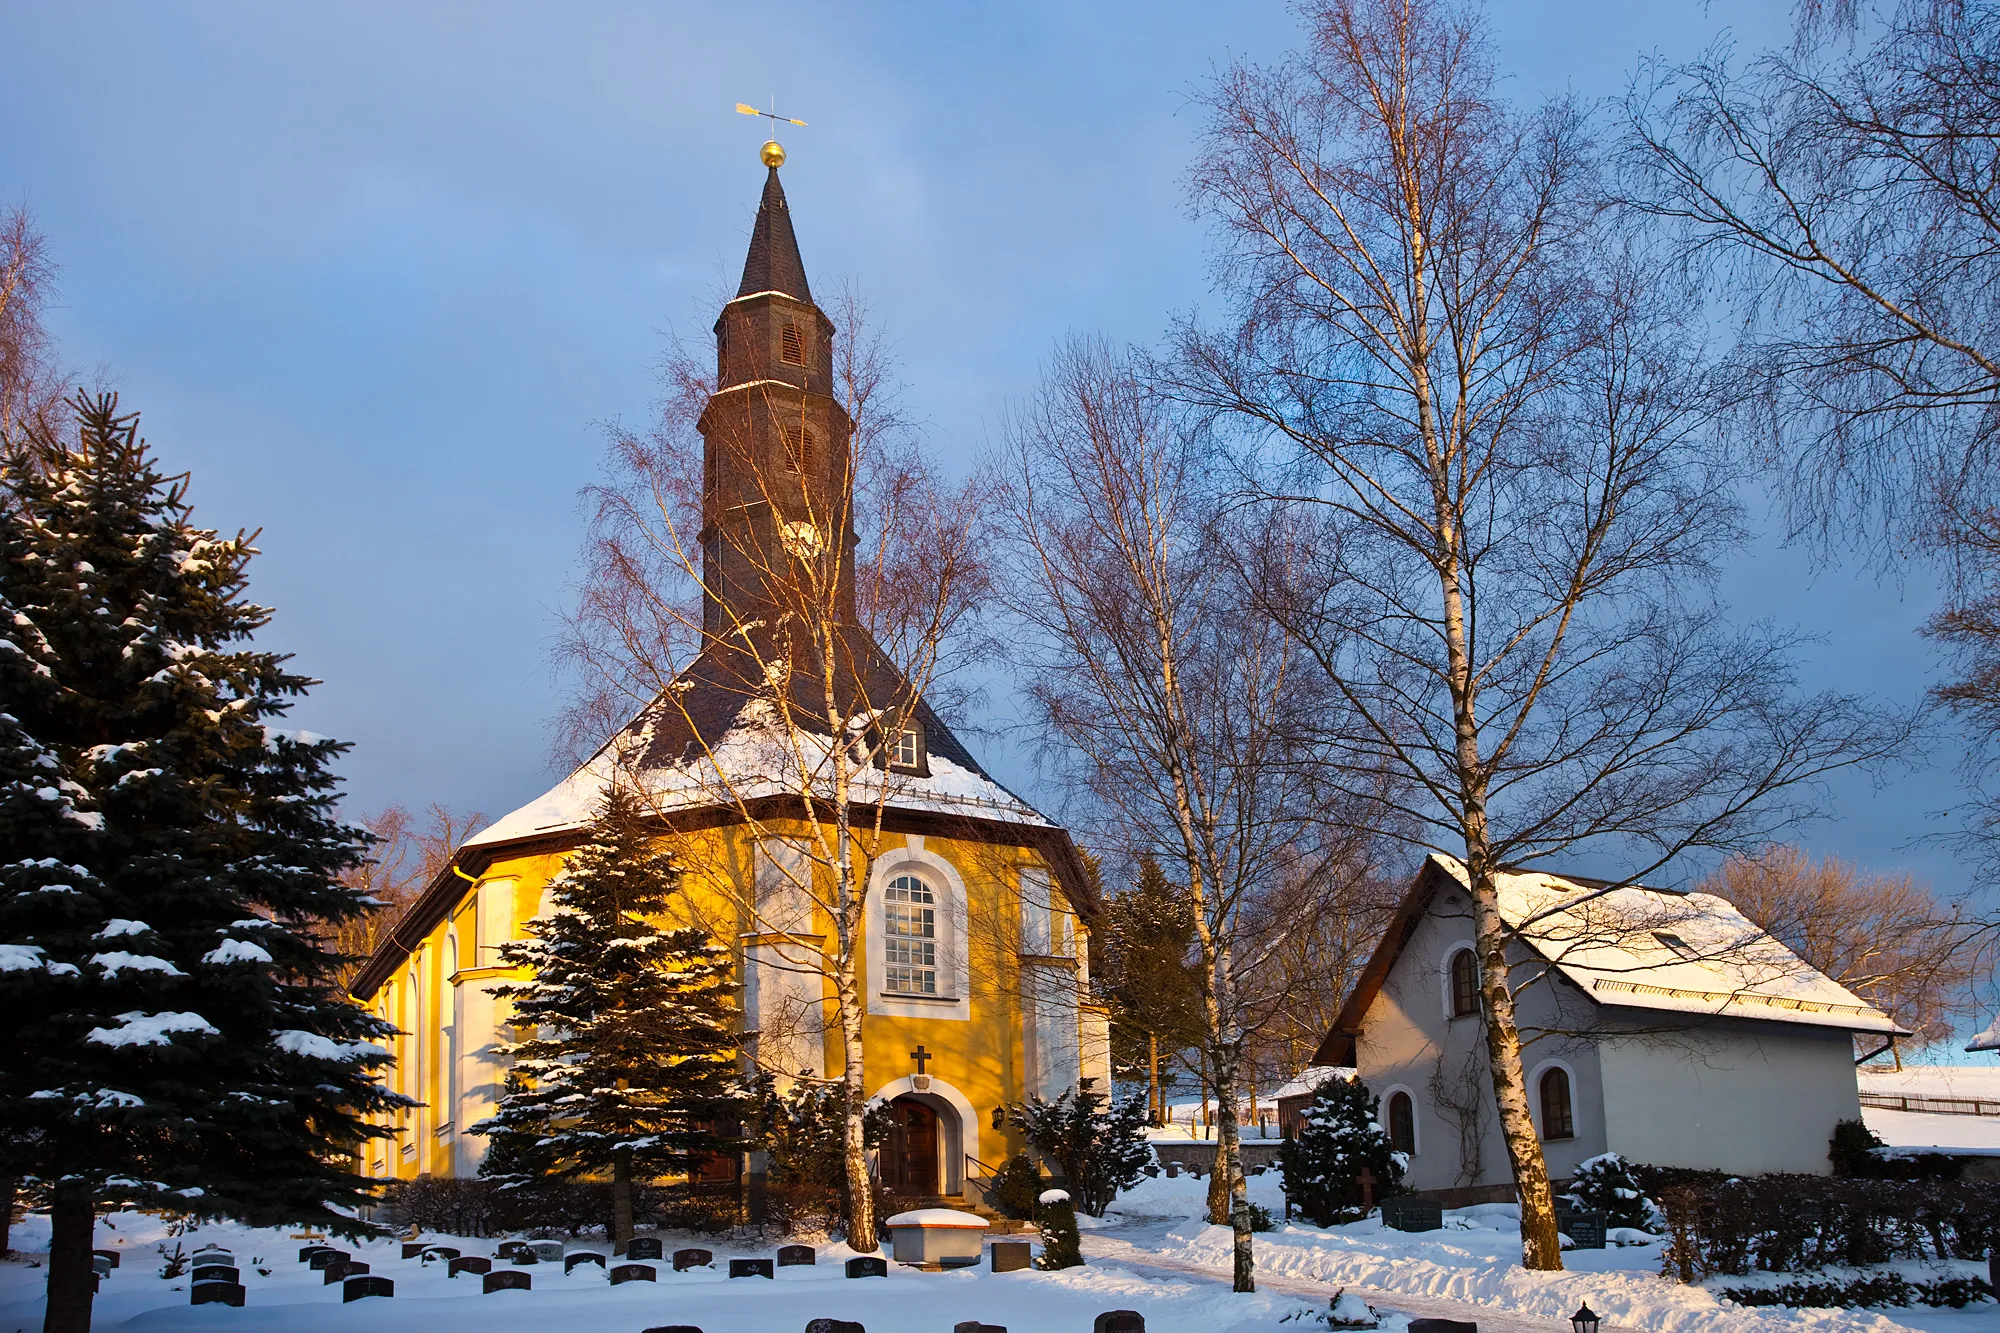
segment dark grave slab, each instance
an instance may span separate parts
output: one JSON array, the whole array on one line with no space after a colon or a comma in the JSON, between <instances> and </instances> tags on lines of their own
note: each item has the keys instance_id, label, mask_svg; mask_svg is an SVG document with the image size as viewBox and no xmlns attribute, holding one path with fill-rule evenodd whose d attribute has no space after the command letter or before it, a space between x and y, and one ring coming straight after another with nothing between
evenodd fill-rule
<instances>
[{"instance_id":1,"label":"dark grave slab","mask_svg":"<svg viewBox=\"0 0 2000 1333\"><path fill-rule=\"evenodd\" d=\"M702 1329L698 1326L678 1324L676 1325L656 1326L643 1330L643 1333L703 1333Z\"/></svg>"},{"instance_id":2,"label":"dark grave slab","mask_svg":"<svg viewBox=\"0 0 2000 1333\"><path fill-rule=\"evenodd\" d=\"M245 1289L241 1283L205 1282L192 1285L190 1305L221 1304L242 1308L245 1300Z\"/></svg>"},{"instance_id":3,"label":"dark grave slab","mask_svg":"<svg viewBox=\"0 0 2000 1333\"><path fill-rule=\"evenodd\" d=\"M343 1287L343 1303L371 1297L394 1297L394 1282L386 1276L361 1275L347 1279Z\"/></svg>"},{"instance_id":4,"label":"dark grave slab","mask_svg":"<svg viewBox=\"0 0 2000 1333\"><path fill-rule=\"evenodd\" d=\"M463 1256L451 1259L448 1263L448 1276L452 1278L467 1272L482 1276L492 1271L492 1260L477 1256Z\"/></svg>"},{"instance_id":5,"label":"dark grave slab","mask_svg":"<svg viewBox=\"0 0 2000 1333\"><path fill-rule=\"evenodd\" d=\"M1025 1241L996 1241L991 1245L990 1270L997 1273L1026 1270L1032 1267L1032 1245Z\"/></svg>"},{"instance_id":6,"label":"dark grave slab","mask_svg":"<svg viewBox=\"0 0 2000 1333\"><path fill-rule=\"evenodd\" d=\"M816 1265L816 1251L814 1247L805 1245L785 1245L777 1250L776 1263L778 1267Z\"/></svg>"},{"instance_id":7,"label":"dark grave slab","mask_svg":"<svg viewBox=\"0 0 2000 1333\"><path fill-rule=\"evenodd\" d=\"M234 1266L219 1264L209 1264L195 1267L192 1272L191 1281L196 1282L210 1281L241 1282L241 1272Z\"/></svg>"},{"instance_id":8,"label":"dark grave slab","mask_svg":"<svg viewBox=\"0 0 2000 1333\"><path fill-rule=\"evenodd\" d=\"M564 1259L564 1271L566 1275L570 1273L580 1264L594 1264L601 1268L606 1267L606 1258L603 1254L585 1251L579 1251L567 1255Z\"/></svg>"},{"instance_id":9,"label":"dark grave slab","mask_svg":"<svg viewBox=\"0 0 2000 1333\"><path fill-rule=\"evenodd\" d=\"M98 1249L93 1251L94 1256L108 1261L108 1267L114 1270L121 1266L121 1255L119 1251L108 1249Z\"/></svg>"},{"instance_id":10,"label":"dark grave slab","mask_svg":"<svg viewBox=\"0 0 2000 1333\"><path fill-rule=\"evenodd\" d=\"M402 1242L401 1247L401 1258L405 1260L420 1256L430 1247L429 1243L420 1241L416 1242Z\"/></svg>"},{"instance_id":11,"label":"dark grave slab","mask_svg":"<svg viewBox=\"0 0 2000 1333\"><path fill-rule=\"evenodd\" d=\"M805 1333L866 1333L864 1325L860 1322L826 1317L811 1319L805 1327Z\"/></svg>"},{"instance_id":12,"label":"dark grave slab","mask_svg":"<svg viewBox=\"0 0 2000 1333\"><path fill-rule=\"evenodd\" d=\"M484 1274L482 1281L482 1294L490 1294L498 1291L513 1290L530 1290L532 1285L531 1275L515 1270L507 1269Z\"/></svg>"},{"instance_id":13,"label":"dark grave slab","mask_svg":"<svg viewBox=\"0 0 2000 1333\"><path fill-rule=\"evenodd\" d=\"M364 1261L347 1260L330 1266L323 1270L323 1285L330 1285L338 1281L344 1281L353 1277L370 1274L370 1266Z\"/></svg>"},{"instance_id":14,"label":"dark grave slab","mask_svg":"<svg viewBox=\"0 0 2000 1333\"><path fill-rule=\"evenodd\" d=\"M1436 1317L1413 1318L1409 1325L1410 1333L1477 1333L1476 1321L1465 1321Z\"/></svg>"},{"instance_id":15,"label":"dark grave slab","mask_svg":"<svg viewBox=\"0 0 2000 1333\"><path fill-rule=\"evenodd\" d=\"M1390 1229L1406 1232L1423 1232L1441 1229L1443 1225L1441 1205L1434 1201L1408 1196L1397 1196L1384 1200L1380 1206L1383 1224Z\"/></svg>"},{"instance_id":16,"label":"dark grave slab","mask_svg":"<svg viewBox=\"0 0 2000 1333\"><path fill-rule=\"evenodd\" d=\"M709 1250L694 1248L676 1250L673 1256L674 1271L679 1272L698 1267L707 1267L713 1265L713 1255Z\"/></svg>"},{"instance_id":17,"label":"dark grave slab","mask_svg":"<svg viewBox=\"0 0 2000 1333\"><path fill-rule=\"evenodd\" d=\"M614 1286L633 1281L641 1281L652 1282L657 1281L657 1269L651 1265L640 1263L625 1263L612 1268L609 1273L610 1284Z\"/></svg>"},{"instance_id":18,"label":"dark grave slab","mask_svg":"<svg viewBox=\"0 0 2000 1333\"><path fill-rule=\"evenodd\" d=\"M664 1256L662 1243L657 1237L634 1237L628 1242L623 1256L630 1261L647 1260L660 1261Z\"/></svg>"},{"instance_id":19,"label":"dark grave slab","mask_svg":"<svg viewBox=\"0 0 2000 1333\"><path fill-rule=\"evenodd\" d=\"M351 1253L328 1248L321 1248L311 1255L307 1261L310 1269L314 1271L323 1271L332 1264L346 1262L352 1258Z\"/></svg>"},{"instance_id":20,"label":"dark grave slab","mask_svg":"<svg viewBox=\"0 0 2000 1333\"><path fill-rule=\"evenodd\" d=\"M315 1244L302 1247L298 1253L298 1262L309 1263L318 1254L325 1252L333 1252L331 1247Z\"/></svg>"},{"instance_id":21,"label":"dark grave slab","mask_svg":"<svg viewBox=\"0 0 2000 1333\"><path fill-rule=\"evenodd\" d=\"M461 1250L455 1247L435 1245L428 1245L422 1252L424 1261L428 1263L441 1259L447 1261L461 1257Z\"/></svg>"},{"instance_id":22,"label":"dark grave slab","mask_svg":"<svg viewBox=\"0 0 2000 1333\"><path fill-rule=\"evenodd\" d=\"M976 1320L974 1321L962 1321L954 1326L954 1333L1007 1333L1005 1326L987 1324Z\"/></svg>"},{"instance_id":23,"label":"dark grave slab","mask_svg":"<svg viewBox=\"0 0 2000 1333\"><path fill-rule=\"evenodd\" d=\"M1602 1249L1606 1247L1607 1229L1607 1220L1604 1214L1596 1212L1575 1211L1560 1225L1560 1230L1570 1238L1576 1249Z\"/></svg>"},{"instance_id":24,"label":"dark grave slab","mask_svg":"<svg viewBox=\"0 0 2000 1333\"><path fill-rule=\"evenodd\" d=\"M774 1277L774 1265L772 1259L762 1258L732 1258L729 1262L728 1276L732 1279L754 1277L761 1277L769 1279Z\"/></svg>"},{"instance_id":25,"label":"dark grave slab","mask_svg":"<svg viewBox=\"0 0 2000 1333\"><path fill-rule=\"evenodd\" d=\"M517 1253L526 1248L525 1242L517 1240L510 1240L500 1243L496 1248L494 1257L502 1259L510 1259Z\"/></svg>"},{"instance_id":26,"label":"dark grave slab","mask_svg":"<svg viewBox=\"0 0 2000 1333\"><path fill-rule=\"evenodd\" d=\"M99 1256L94 1255L92 1261L93 1272L100 1277L108 1277L113 1269L109 1261ZM227 1269L217 1266L219 1272L235 1273L235 1269Z\"/></svg>"},{"instance_id":27,"label":"dark grave slab","mask_svg":"<svg viewBox=\"0 0 2000 1333\"><path fill-rule=\"evenodd\" d=\"M852 1279L874 1277L886 1277L888 1272L887 1260L878 1255L855 1256L845 1262L845 1277Z\"/></svg>"},{"instance_id":28,"label":"dark grave slab","mask_svg":"<svg viewBox=\"0 0 2000 1333\"><path fill-rule=\"evenodd\" d=\"M1093 1333L1145 1333L1145 1322L1142 1313L1130 1310L1115 1310L1100 1313L1093 1323Z\"/></svg>"}]
</instances>

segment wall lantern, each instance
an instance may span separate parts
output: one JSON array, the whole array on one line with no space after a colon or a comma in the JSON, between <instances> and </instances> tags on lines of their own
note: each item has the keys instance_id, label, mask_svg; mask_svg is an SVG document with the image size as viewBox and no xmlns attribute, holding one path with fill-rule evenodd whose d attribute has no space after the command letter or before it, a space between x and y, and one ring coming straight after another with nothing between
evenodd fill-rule
<instances>
[{"instance_id":1,"label":"wall lantern","mask_svg":"<svg viewBox=\"0 0 2000 1333\"><path fill-rule=\"evenodd\" d=\"M1005 1108L1004 1105L994 1107L991 1117L991 1127L997 1131L1004 1127L1005 1119Z\"/></svg>"},{"instance_id":2,"label":"wall lantern","mask_svg":"<svg viewBox=\"0 0 2000 1333\"><path fill-rule=\"evenodd\" d=\"M1570 1318L1575 1333L1599 1333L1600 1317L1584 1302Z\"/></svg>"}]
</instances>

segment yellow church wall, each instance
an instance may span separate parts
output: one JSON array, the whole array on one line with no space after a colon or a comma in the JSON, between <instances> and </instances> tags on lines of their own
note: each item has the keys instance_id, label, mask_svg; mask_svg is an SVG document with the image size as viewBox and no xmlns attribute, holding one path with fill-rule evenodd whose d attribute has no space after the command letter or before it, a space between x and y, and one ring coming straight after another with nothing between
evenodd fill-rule
<instances>
[{"instance_id":1,"label":"yellow church wall","mask_svg":"<svg viewBox=\"0 0 2000 1333\"><path fill-rule=\"evenodd\" d=\"M964 1162L945 1161L947 1185L988 1173L1022 1146L1016 1130L993 1124L997 1108L1056 1088L1031 1078L1035 1041L1050 1046L1060 1066L1065 1023L1074 1068L1078 998L1086 988L1086 934L1060 895L1039 855L1029 848L949 837L883 834L875 841L860 973L870 988L862 1029L869 1095L915 1092L955 1110L962 1138L953 1146ZM519 975L492 955L500 940L523 938L564 855L544 854L496 860L371 999L376 1012L401 1028L387 1082L426 1104L395 1117L398 1139L371 1146L365 1168L376 1178L474 1174L485 1142L464 1127L489 1109L503 1065L491 1043L508 1035L508 1002L486 998L491 986ZM740 984L751 981L752 958L787 937L763 932L750 905L759 862L754 843L737 827L674 835L690 915L730 946ZM942 951L938 988L964 992L944 1001L885 996L872 933L879 928L883 883L905 869L954 896L938 910L954 947ZM834 1077L844 1069L831 981L821 981L825 1035L789 1051ZM1042 1006L1041 1029L1027 1010L1025 991L1066 996L1069 1008ZM813 906L811 932L831 939L831 923L823 909ZM922 1048L929 1086L919 1087L912 1053ZM766 826L775 837L804 832ZM1047 924L1031 908L1049 904Z\"/></svg>"}]
</instances>

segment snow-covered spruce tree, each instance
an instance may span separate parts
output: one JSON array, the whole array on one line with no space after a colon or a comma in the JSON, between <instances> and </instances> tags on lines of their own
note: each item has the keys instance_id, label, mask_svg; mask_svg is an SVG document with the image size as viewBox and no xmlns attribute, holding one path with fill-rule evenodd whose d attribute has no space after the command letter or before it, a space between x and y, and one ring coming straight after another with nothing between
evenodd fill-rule
<instances>
[{"instance_id":1,"label":"snow-covered spruce tree","mask_svg":"<svg viewBox=\"0 0 2000 1333\"><path fill-rule=\"evenodd\" d=\"M1335 1078L1322 1082L1304 1111L1304 1125L1297 1137L1285 1141L1279 1153L1286 1198L1316 1225L1327 1226L1367 1216L1359 1174L1365 1169L1372 1173L1376 1200L1397 1192L1407 1163L1403 1155L1395 1151L1377 1119L1378 1100L1359 1079Z\"/></svg>"},{"instance_id":2,"label":"snow-covered spruce tree","mask_svg":"<svg viewBox=\"0 0 2000 1333\"><path fill-rule=\"evenodd\" d=\"M90 1326L93 1217L101 1206L132 1205L260 1223L305 1222L356 1235L369 1230L347 1213L371 1195L346 1163L368 1137L387 1133L364 1118L402 1103L372 1078L388 1054L370 1040L391 1030L345 998L333 980L341 961L319 934L364 907L338 877L361 856L364 836L335 817L335 742L271 727L314 682L285 668L285 657L248 646L271 613L245 599L251 537L222 538L191 523L184 480L163 476L113 396L80 395L70 404L74 441L41 436L8 441L0 461L0 837L0 1116L53 1209L46 1330L82 1333Z\"/></svg>"},{"instance_id":3,"label":"snow-covered spruce tree","mask_svg":"<svg viewBox=\"0 0 2000 1333\"><path fill-rule=\"evenodd\" d=\"M504 961L531 969L531 980L494 989L515 1001L516 1025L537 1034L507 1047L522 1081L474 1131L490 1135L495 1162L512 1166L489 1174L504 1185L527 1186L537 1180L609 1175L613 1189L612 1240L622 1247L633 1233L633 1182L689 1171L705 1157L733 1146L717 1130L745 1110L729 955L702 929L664 924L677 914L681 870L644 826L639 805L627 792L613 789L593 821L588 841L574 852L547 891L551 908L527 927L530 938L501 947Z\"/></svg>"},{"instance_id":4,"label":"snow-covered spruce tree","mask_svg":"<svg viewBox=\"0 0 2000 1333\"><path fill-rule=\"evenodd\" d=\"M1043 1253L1037 1260L1037 1267L1044 1270L1058 1270L1082 1265L1084 1261L1080 1252L1080 1236L1076 1213L1070 1194L1061 1188L1042 1191L1037 1200L1040 1235L1043 1245Z\"/></svg>"},{"instance_id":5,"label":"snow-covered spruce tree","mask_svg":"<svg viewBox=\"0 0 2000 1333\"><path fill-rule=\"evenodd\" d=\"M1626 1227L1649 1231L1655 1230L1656 1206L1644 1196L1638 1178L1619 1153L1607 1152L1581 1162L1572 1177L1565 1196L1578 1208L1603 1213L1608 1227Z\"/></svg>"},{"instance_id":6,"label":"snow-covered spruce tree","mask_svg":"<svg viewBox=\"0 0 2000 1333\"><path fill-rule=\"evenodd\" d=\"M1011 1119L1032 1147L1063 1172L1065 1185L1077 1206L1092 1216L1101 1217L1120 1191L1135 1183L1153 1155L1144 1131L1149 1114L1141 1093L1113 1100L1093 1090L1065 1091L1053 1103L1037 1097L1012 1108Z\"/></svg>"}]
</instances>

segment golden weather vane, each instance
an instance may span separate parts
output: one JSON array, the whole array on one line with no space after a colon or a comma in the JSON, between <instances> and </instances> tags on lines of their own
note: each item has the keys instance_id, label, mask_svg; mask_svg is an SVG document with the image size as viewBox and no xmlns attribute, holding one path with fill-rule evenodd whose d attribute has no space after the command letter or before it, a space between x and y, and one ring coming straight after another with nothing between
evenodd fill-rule
<instances>
[{"instance_id":1,"label":"golden weather vane","mask_svg":"<svg viewBox=\"0 0 2000 1333\"><path fill-rule=\"evenodd\" d=\"M762 111L748 104L738 102L735 110L741 114L765 117L772 122L772 137L760 149L760 158L767 166L775 168L781 166L785 159L785 151L775 138L776 126L781 123L805 127L806 121L780 116L774 111Z\"/></svg>"}]
</instances>

